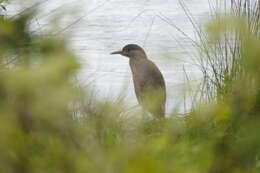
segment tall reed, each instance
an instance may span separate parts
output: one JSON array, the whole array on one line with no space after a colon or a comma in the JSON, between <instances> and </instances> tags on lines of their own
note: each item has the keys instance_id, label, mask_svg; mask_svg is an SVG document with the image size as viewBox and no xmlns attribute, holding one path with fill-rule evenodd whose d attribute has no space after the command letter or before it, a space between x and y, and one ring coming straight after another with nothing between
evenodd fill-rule
<instances>
[{"instance_id":1,"label":"tall reed","mask_svg":"<svg viewBox=\"0 0 260 173\"><path fill-rule=\"evenodd\" d=\"M221 34L221 39L215 39L213 43L211 42L208 34L202 29L195 25L193 26L196 27L199 45L199 54L198 62L201 71L203 75L203 81L201 89L200 100L205 102L216 102L223 99L230 91L232 87L234 81L235 81L244 74L243 69L241 65L241 40L239 30L227 31ZM237 17L247 19L246 26L249 32L255 36L259 37L260 15L260 2L257 0L232 0L230 1L216 1L214 5L211 1L210 3L211 9L211 16L213 20L218 21L219 19L219 27L221 27L221 21L223 16L228 17ZM215 28L208 27L207 30L214 30ZM190 19L193 20L191 16ZM193 21L193 25L195 22Z\"/></svg>"}]
</instances>

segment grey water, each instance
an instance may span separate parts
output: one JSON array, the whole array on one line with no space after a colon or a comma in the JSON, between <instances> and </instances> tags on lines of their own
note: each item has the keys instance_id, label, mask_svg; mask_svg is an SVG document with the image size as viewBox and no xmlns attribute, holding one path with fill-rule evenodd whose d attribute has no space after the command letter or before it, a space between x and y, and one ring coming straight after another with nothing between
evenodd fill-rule
<instances>
[{"instance_id":1,"label":"grey water","mask_svg":"<svg viewBox=\"0 0 260 173\"><path fill-rule=\"evenodd\" d=\"M186 5L182 6L179 0L82 0L78 1L74 0L46 0L41 2L39 17L35 20L34 27L38 30L43 30L46 22L51 16L62 15L63 23L59 24L61 28L61 33L67 34L71 49L79 56L80 60L83 65L79 77L82 84L93 88L97 95L101 98L116 100L124 95L124 102L130 107L134 106L138 104L135 96L131 76L131 72L128 63L128 59L120 56L111 56L110 52L121 49L125 45L131 43L136 43L143 47L147 53L149 58L156 63L162 72L165 78L167 87L167 112L175 111L183 113L189 110L191 102L191 96L185 92L187 89L187 83L189 80L189 90L195 89L196 85L190 84L190 81L199 81L201 76L200 72L196 64L195 58L197 53L192 40L196 40L196 31L186 14L184 9L187 9L195 19L197 25L201 25L205 24L210 14L210 7L207 0L181 0ZM24 1L24 7L29 6Z\"/></svg>"}]
</instances>

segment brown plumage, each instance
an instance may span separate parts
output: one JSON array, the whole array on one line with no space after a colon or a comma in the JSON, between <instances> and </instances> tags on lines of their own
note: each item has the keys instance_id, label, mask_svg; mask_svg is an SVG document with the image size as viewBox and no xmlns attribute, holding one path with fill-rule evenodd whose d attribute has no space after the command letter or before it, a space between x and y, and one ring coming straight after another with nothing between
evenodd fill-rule
<instances>
[{"instance_id":1,"label":"brown plumage","mask_svg":"<svg viewBox=\"0 0 260 173\"><path fill-rule=\"evenodd\" d=\"M131 68L133 79L135 91L139 104L146 110L155 116L155 118L163 118L165 115L166 92L166 88L164 79L161 72L158 68L152 61L148 59L146 54L144 50L139 46L135 44L129 44L124 47L121 51L112 52L111 54L119 54L125 56L129 58L129 63Z\"/></svg>"}]
</instances>

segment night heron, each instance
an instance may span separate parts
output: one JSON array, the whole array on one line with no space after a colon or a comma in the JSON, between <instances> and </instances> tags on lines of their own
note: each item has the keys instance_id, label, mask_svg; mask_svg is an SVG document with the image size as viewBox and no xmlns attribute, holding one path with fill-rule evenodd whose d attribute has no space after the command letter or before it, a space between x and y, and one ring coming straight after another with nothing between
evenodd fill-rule
<instances>
[{"instance_id":1,"label":"night heron","mask_svg":"<svg viewBox=\"0 0 260 173\"><path fill-rule=\"evenodd\" d=\"M129 63L131 68L133 79L136 96L139 103L144 109L152 114L156 118L165 118L166 89L165 82L161 72L158 68L152 61L148 59L146 54L144 50L139 46L135 44L130 44L125 46L122 50L110 53L113 54L119 54L125 56L129 58Z\"/></svg>"}]
</instances>

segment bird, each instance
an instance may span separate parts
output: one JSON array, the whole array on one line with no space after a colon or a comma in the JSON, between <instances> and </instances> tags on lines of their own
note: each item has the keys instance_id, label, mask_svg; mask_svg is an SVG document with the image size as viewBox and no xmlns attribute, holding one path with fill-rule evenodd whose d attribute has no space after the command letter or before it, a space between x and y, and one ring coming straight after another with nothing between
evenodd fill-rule
<instances>
[{"instance_id":1,"label":"bird","mask_svg":"<svg viewBox=\"0 0 260 173\"><path fill-rule=\"evenodd\" d=\"M136 44L129 44L124 46L122 50L112 52L111 55L118 54L129 58L129 64L131 69L134 86L135 92L138 102L143 108L146 112L147 111L152 114L154 118L158 119L165 118L166 91L166 87L164 78L161 72L154 62L149 60L143 48Z\"/></svg>"}]
</instances>

